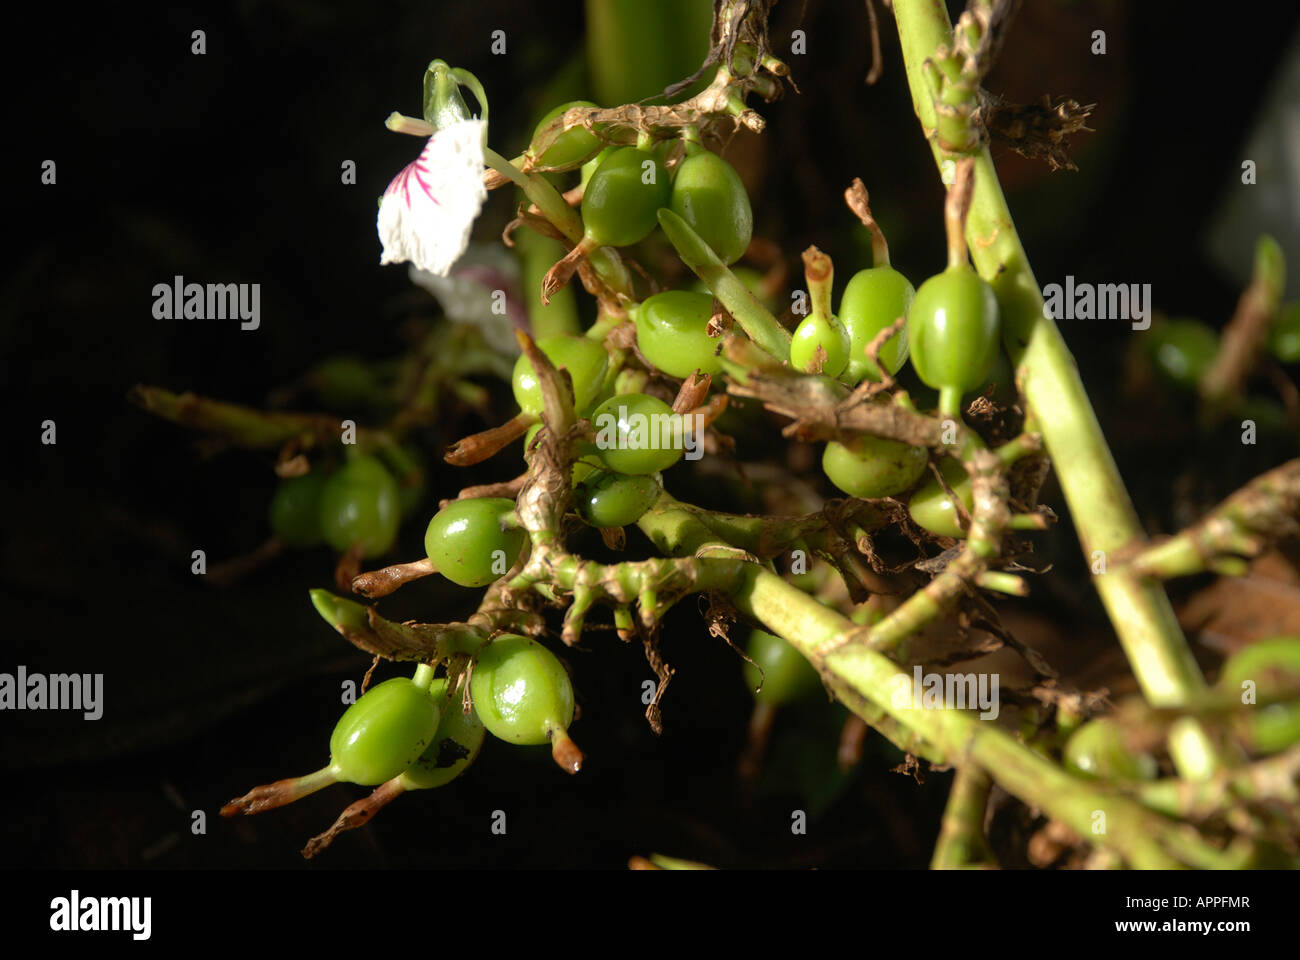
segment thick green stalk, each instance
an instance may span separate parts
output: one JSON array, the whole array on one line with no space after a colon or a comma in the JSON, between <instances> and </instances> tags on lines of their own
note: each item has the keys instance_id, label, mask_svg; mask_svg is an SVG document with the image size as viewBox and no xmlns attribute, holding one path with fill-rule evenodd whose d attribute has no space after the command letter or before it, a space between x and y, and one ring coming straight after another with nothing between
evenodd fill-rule
<instances>
[{"instance_id":1,"label":"thick green stalk","mask_svg":"<svg viewBox=\"0 0 1300 960\"><path fill-rule=\"evenodd\" d=\"M1164 869L1185 864L1201 867L1226 866L1231 858L1202 839L1194 828L1172 822L1103 786L1077 779L1024 745L1010 732L970 711L915 707L909 694L914 678L892 661L863 644L841 645L821 661L822 671L836 697L853 709L862 696L945 755L955 765L974 763L1011 794L1049 814L1092 842L1118 851L1135 868ZM817 651L845 632L859 629L850 621L775 575L754 565L746 565L728 594L739 610L755 618L817 664Z\"/></svg>"},{"instance_id":2,"label":"thick green stalk","mask_svg":"<svg viewBox=\"0 0 1300 960\"><path fill-rule=\"evenodd\" d=\"M705 283L750 338L779 362L789 361L791 335L721 260L702 238L679 216L667 208L658 210L658 219L664 232L685 264Z\"/></svg>"},{"instance_id":3,"label":"thick green stalk","mask_svg":"<svg viewBox=\"0 0 1300 960\"><path fill-rule=\"evenodd\" d=\"M1194 829L1168 820L1100 784L1075 778L1019 741L1012 733L968 710L917 707L912 700L913 676L887 657L863 643L842 644L843 637L869 632L756 563L699 559L700 569L716 567L705 577L726 593L737 609L788 641L819 669L835 697L902 748L936 762L977 766L1012 794L1053 816L1096 844L1117 850L1131 865L1141 868L1167 868L1186 864L1205 867L1226 865L1230 857L1202 839ZM718 539L686 506L665 495L637 524L660 548L680 556L694 556Z\"/></svg>"},{"instance_id":4,"label":"thick green stalk","mask_svg":"<svg viewBox=\"0 0 1300 960\"><path fill-rule=\"evenodd\" d=\"M1053 319L1044 314L1043 299L1015 229L987 147L975 154L975 191L966 228L970 251L977 269L998 291L1007 348L1017 365L1020 387L1039 425L1084 548L1095 570L1104 569L1105 557L1146 539L1069 351ZM1162 706L1178 706L1206 686L1178 625L1162 586L1118 568L1094 575L1094 582L1148 702ZM952 43L952 30L942 0L895 0L894 9L915 109L941 168L951 158L935 142L936 115L922 65L940 45Z\"/></svg>"},{"instance_id":5,"label":"thick green stalk","mask_svg":"<svg viewBox=\"0 0 1300 960\"><path fill-rule=\"evenodd\" d=\"M1271 804L1294 811L1300 808L1300 790L1296 782L1300 772L1300 745L1273 757L1257 761L1253 764L1219 772L1210 780L1192 783L1176 779L1163 779L1139 784L1134 787L1134 794L1149 808L1174 816L1201 819L1216 815L1246 800Z\"/></svg>"},{"instance_id":6,"label":"thick green stalk","mask_svg":"<svg viewBox=\"0 0 1300 960\"><path fill-rule=\"evenodd\" d=\"M957 769L945 809L931 862L932 869L953 869L992 864L993 859L984 834L984 823L991 782L983 771L973 765Z\"/></svg>"},{"instance_id":7,"label":"thick green stalk","mask_svg":"<svg viewBox=\"0 0 1300 960\"><path fill-rule=\"evenodd\" d=\"M566 252L561 243L530 230L521 230L516 235L516 245L521 261L521 282L533 338L538 341L560 333L580 333L580 328L575 295L572 286L563 287L551 296L549 305L542 303L539 294L545 274Z\"/></svg>"},{"instance_id":8,"label":"thick green stalk","mask_svg":"<svg viewBox=\"0 0 1300 960\"><path fill-rule=\"evenodd\" d=\"M1131 569L1144 575L1166 579L1211 570L1223 571L1261 554L1273 539L1288 530L1293 518L1300 510L1300 459L1295 459L1264 473L1233 494L1194 525L1165 541L1145 549L1128 563Z\"/></svg>"},{"instance_id":9,"label":"thick green stalk","mask_svg":"<svg viewBox=\"0 0 1300 960\"><path fill-rule=\"evenodd\" d=\"M485 149L485 161L487 165L515 183L548 221L575 245L583 239L585 230L580 213L568 204L550 181L540 173L523 173L516 164L490 149ZM592 252L588 259L602 280L617 292L630 296L632 292L630 277L626 267L613 251L601 248Z\"/></svg>"},{"instance_id":10,"label":"thick green stalk","mask_svg":"<svg viewBox=\"0 0 1300 960\"><path fill-rule=\"evenodd\" d=\"M300 443L304 448L338 442L342 434L341 420L330 415L269 411L199 396L189 392L177 394L162 388L138 384L128 393L128 400L152 414L189 428L217 435L234 444L251 449L277 449L290 442ZM385 432L359 427L355 430L359 447L390 446L394 440Z\"/></svg>"},{"instance_id":11,"label":"thick green stalk","mask_svg":"<svg viewBox=\"0 0 1300 960\"><path fill-rule=\"evenodd\" d=\"M634 102L659 94L664 88L689 76L698 68L708 52L712 12L710 3L692 0L586 0L586 52L595 99L607 106ZM694 87L700 87L708 82L705 78Z\"/></svg>"}]
</instances>

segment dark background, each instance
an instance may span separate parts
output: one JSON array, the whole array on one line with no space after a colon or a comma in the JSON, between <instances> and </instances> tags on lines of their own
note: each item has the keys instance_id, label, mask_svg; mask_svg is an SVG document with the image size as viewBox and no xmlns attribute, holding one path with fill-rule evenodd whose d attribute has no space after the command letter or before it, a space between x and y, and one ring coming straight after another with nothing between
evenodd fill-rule
<instances>
[{"instance_id":1,"label":"dark background","mask_svg":"<svg viewBox=\"0 0 1300 960\"><path fill-rule=\"evenodd\" d=\"M582 52L583 10L581 2L249 3L78 11L47 3L18 14L5 32L7 269L0 291L5 509L0 535L1 670L104 672L106 715L94 724L66 714L0 714L0 865L69 867L304 867L296 851L363 790L339 785L279 812L230 824L215 816L219 804L253 786L323 764L343 679L358 679L368 663L317 618L305 590L330 584L333 559L324 551L285 555L240 585L220 590L189 574L190 551L201 546L213 562L249 551L265 538L271 459L240 451L205 458L191 436L126 404L126 391L138 381L257 405L330 354L396 355L405 322L437 313L400 267L379 267L374 200L418 145L382 127L392 109L418 116L420 76L435 55L477 73L491 97L493 146L513 155L544 108L536 93L561 63ZM678 671L664 703L666 734L656 739L641 717L640 683L650 676L639 651L597 632L568 654L584 714L573 731L590 759L580 777L563 777L545 753L489 743L473 771L448 788L404 798L309 866L621 867L630 855L662 852L729 866L925 866L949 777L933 773L922 786L888 770L897 761L874 739L864 763L833 800L809 802L791 760L749 792L734 777L749 705L735 656L683 609L665 629L665 654ZM1242 144L1300 16L1291 4L1106 3L1029 0L988 88L1024 103L1048 92L1098 104L1090 133L1076 139L1077 174L994 153L1039 281L1075 277L1153 284L1159 309L1223 324L1240 288L1204 259L1201 240L1213 205L1238 176ZM860 2L781 2L773 31L779 53L796 25L808 31L809 55L788 58L801 92L765 107L770 136L746 149L758 232L778 240L790 263L811 242L839 257L841 283L865 259L839 196L853 175L866 180L900 268L917 282L942 263L941 188L911 111L891 16L882 11L885 76L868 88L867 20ZM1205 453L1177 429L1152 442L1120 387L1127 325L1064 325L1144 520L1167 529L1169 479ZM262 329L246 334L236 322L153 320L151 287L179 273L191 280L262 283ZM385 604L388 616L452 620L472 610L471 592L421 583ZM1064 524L1057 551L1056 617L1098 619ZM793 758L813 756L834 736L835 716L814 707L786 720L774 748ZM1206 472L1215 491L1275 463L1219 459ZM454 410L441 432L422 436L430 452L484 422ZM821 805L807 838L789 835L790 810ZM435 465L431 488L446 497L467 479ZM395 556L417 557L423 522L411 523ZM507 214L497 198L475 236L488 240ZM509 55L491 56L489 35L507 29ZM1108 55L1089 54L1091 30L1107 30ZM508 836L488 833L493 809L508 812ZM40 421L57 421L58 445L39 444ZM357 162L357 186L339 184L340 162ZM39 184L44 159L57 161L57 186ZM191 30L206 30L207 55L191 55ZM207 811L207 835L190 833L191 811Z\"/></svg>"}]
</instances>

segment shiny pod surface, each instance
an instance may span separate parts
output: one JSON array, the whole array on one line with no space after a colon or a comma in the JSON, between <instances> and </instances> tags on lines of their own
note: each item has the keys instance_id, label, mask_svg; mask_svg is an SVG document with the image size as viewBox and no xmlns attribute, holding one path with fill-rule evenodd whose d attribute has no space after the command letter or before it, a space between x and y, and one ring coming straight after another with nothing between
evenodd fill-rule
<instances>
[{"instance_id":1,"label":"shiny pod surface","mask_svg":"<svg viewBox=\"0 0 1300 960\"><path fill-rule=\"evenodd\" d=\"M567 130L551 143L537 160L538 165L566 169L578 166L592 156L601 147L601 141L584 127L576 126ZM534 130L533 139L534 144L548 124L571 109L579 107L596 108L596 103L579 100L560 104L545 115Z\"/></svg>"},{"instance_id":2,"label":"shiny pod surface","mask_svg":"<svg viewBox=\"0 0 1300 960\"><path fill-rule=\"evenodd\" d=\"M658 369L672 376L684 379L697 370L710 374L720 373L722 368L717 352L722 340L708 336L707 327L713 313L713 295L686 291L666 291L649 297L632 311L637 333L637 347L645 358Z\"/></svg>"},{"instance_id":3,"label":"shiny pod surface","mask_svg":"<svg viewBox=\"0 0 1300 960\"><path fill-rule=\"evenodd\" d=\"M555 732L565 730L572 722L574 714L573 688L564 667L552 653L539 643L521 636L507 634L496 638L480 651L474 664L471 682L471 695L478 715L487 730L500 739L516 744L533 745L547 743Z\"/></svg>"},{"instance_id":4,"label":"shiny pod surface","mask_svg":"<svg viewBox=\"0 0 1300 960\"><path fill-rule=\"evenodd\" d=\"M371 688L346 710L336 725L330 740L332 767L338 779L367 786L374 786L396 777L419 758L432 739L440 723L442 711L438 702L409 678L399 677L381 683Z\"/></svg>"},{"instance_id":5,"label":"shiny pod surface","mask_svg":"<svg viewBox=\"0 0 1300 960\"><path fill-rule=\"evenodd\" d=\"M846 369L849 360L850 338L844 325L833 319L810 314L802 320L795 330L790 347L790 360L795 369L805 372L812 372L819 347L825 352L820 372L828 376L837 377Z\"/></svg>"},{"instance_id":6,"label":"shiny pod surface","mask_svg":"<svg viewBox=\"0 0 1300 960\"><path fill-rule=\"evenodd\" d=\"M419 758L402 774L402 782L406 789L431 789L441 786L457 777L473 763L481 749L487 731L472 706L468 714L462 710L461 696L454 694L448 699L446 679L440 678L433 681L428 695L442 707L442 718L431 741Z\"/></svg>"},{"instance_id":7,"label":"shiny pod surface","mask_svg":"<svg viewBox=\"0 0 1300 960\"><path fill-rule=\"evenodd\" d=\"M823 455L823 470L831 481L844 493L861 498L876 498L894 496L912 488L925 472L929 451L897 441L865 435L853 438L849 443L828 442Z\"/></svg>"},{"instance_id":8,"label":"shiny pod surface","mask_svg":"<svg viewBox=\"0 0 1300 960\"><path fill-rule=\"evenodd\" d=\"M580 183L584 190L591 177L605 159L616 150L621 148L615 147L607 146L594 157L582 165L580 176L581 176Z\"/></svg>"},{"instance_id":9,"label":"shiny pod surface","mask_svg":"<svg viewBox=\"0 0 1300 960\"><path fill-rule=\"evenodd\" d=\"M450 502L433 517L426 529L425 544L427 556L437 570L450 580L464 587L478 587L487 585L506 573L516 562L527 538L524 530L503 527L504 520L515 508L515 502L506 498L470 498Z\"/></svg>"},{"instance_id":10,"label":"shiny pod surface","mask_svg":"<svg viewBox=\"0 0 1300 960\"><path fill-rule=\"evenodd\" d=\"M613 396L597 407L590 419L595 431L599 457L610 470L621 474L644 475L665 470L677 463L683 455L685 443L683 421L667 404L655 397L634 393Z\"/></svg>"},{"instance_id":11,"label":"shiny pod surface","mask_svg":"<svg viewBox=\"0 0 1300 960\"><path fill-rule=\"evenodd\" d=\"M344 552L355 544L360 545L364 558L386 553L393 545L400 523L400 492L394 478L378 459L370 456L359 456L349 462L328 479L320 493L319 512L321 532L327 543L337 551Z\"/></svg>"},{"instance_id":12,"label":"shiny pod surface","mask_svg":"<svg viewBox=\"0 0 1300 960\"><path fill-rule=\"evenodd\" d=\"M994 365L999 345L999 311L993 289L968 266L948 269L926 281L916 293L909 311L907 323L911 363L921 380L933 389L952 388L964 392L981 386L987 382Z\"/></svg>"},{"instance_id":13,"label":"shiny pod surface","mask_svg":"<svg viewBox=\"0 0 1300 960\"><path fill-rule=\"evenodd\" d=\"M669 207L686 221L714 251L725 264L732 264L744 254L752 238L752 211L750 201L742 180L731 164L715 153L701 149L684 159L678 167L673 181Z\"/></svg>"},{"instance_id":14,"label":"shiny pod surface","mask_svg":"<svg viewBox=\"0 0 1300 960\"><path fill-rule=\"evenodd\" d=\"M597 245L626 246L643 240L657 225L657 211L667 205L671 190L670 176L662 163L653 153L626 146L611 153L597 168L586 185L581 208L586 236Z\"/></svg>"},{"instance_id":15,"label":"shiny pod surface","mask_svg":"<svg viewBox=\"0 0 1300 960\"><path fill-rule=\"evenodd\" d=\"M561 366L568 370L573 386L576 410L582 410L594 399L603 386L608 369L609 357L602 343L586 337L569 334L560 334L537 341L537 346L558 370ZM522 353L515 362L512 378L512 389L516 401L523 412L540 415L544 407L541 389L532 362Z\"/></svg>"},{"instance_id":16,"label":"shiny pod surface","mask_svg":"<svg viewBox=\"0 0 1300 960\"><path fill-rule=\"evenodd\" d=\"M844 325L850 336L849 359L843 378L855 384L866 378L882 380L878 366L866 357L865 348L880 331L908 314L915 295L913 285L900 273L887 265L858 271L850 280L843 293L838 318ZM909 356L907 328L905 323L898 333L888 339L879 351L879 357L891 375L897 373Z\"/></svg>"},{"instance_id":17,"label":"shiny pod surface","mask_svg":"<svg viewBox=\"0 0 1300 960\"><path fill-rule=\"evenodd\" d=\"M654 504L662 491L658 482L651 476L634 476L605 471L595 471L573 492L578 514L587 523L600 528L622 527L637 522Z\"/></svg>"}]
</instances>

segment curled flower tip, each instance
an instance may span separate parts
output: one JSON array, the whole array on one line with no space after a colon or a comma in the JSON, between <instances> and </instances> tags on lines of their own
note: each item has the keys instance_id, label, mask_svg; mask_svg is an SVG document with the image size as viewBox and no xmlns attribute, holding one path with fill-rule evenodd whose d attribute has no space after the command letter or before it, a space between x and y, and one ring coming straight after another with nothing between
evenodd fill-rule
<instances>
[{"instance_id":1,"label":"curled flower tip","mask_svg":"<svg viewBox=\"0 0 1300 960\"><path fill-rule=\"evenodd\" d=\"M459 86L454 70L444 61L435 58L428 66L423 83L425 120L435 128L441 128L469 118L470 113L459 91Z\"/></svg>"},{"instance_id":2,"label":"curled flower tip","mask_svg":"<svg viewBox=\"0 0 1300 960\"><path fill-rule=\"evenodd\" d=\"M438 130L429 138L420 156L391 181L380 203L377 226L383 249L380 264L408 262L444 278L468 246L472 226L486 200L487 192L483 184L484 155L483 138L485 124L478 120L463 120Z\"/></svg>"}]
</instances>

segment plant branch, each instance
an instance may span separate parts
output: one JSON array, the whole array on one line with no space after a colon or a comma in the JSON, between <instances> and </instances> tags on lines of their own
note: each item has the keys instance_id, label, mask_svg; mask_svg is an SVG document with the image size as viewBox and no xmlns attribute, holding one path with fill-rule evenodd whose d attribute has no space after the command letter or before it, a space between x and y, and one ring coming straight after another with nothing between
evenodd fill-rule
<instances>
[{"instance_id":1,"label":"plant branch","mask_svg":"<svg viewBox=\"0 0 1300 960\"><path fill-rule=\"evenodd\" d=\"M1300 822L1300 786L1296 783L1300 775L1300 745L1274 756L1245 766L1221 771L1208 780L1197 782L1174 779L1164 779L1138 784L1133 790L1134 796L1148 807L1166 814L1192 820L1203 820L1219 814L1244 801L1276 804L1288 811L1293 822Z\"/></svg>"},{"instance_id":2,"label":"plant branch","mask_svg":"<svg viewBox=\"0 0 1300 960\"><path fill-rule=\"evenodd\" d=\"M1098 550L1103 557L1146 539L1069 351L1053 319L1045 313L1042 296L1019 239L987 149L975 151L975 189L966 231L976 269L993 284L999 300L1005 344L1017 367L1017 378L1031 414L1037 419L1084 549L1091 559ZM1094 582L1145 696L1154 704L1175 706L1202 690L1205 685L1161 586L1122 569L1094 576ZM895 0L894 9L914 107L926 135L934 134L938 121L932 88L925 79L925 64L940 48L951 49L952 31L941 0ZM953 158L933 136L930 143L938 166ZM944 142L970 142L971 137L948 133Z\"/></svg>"},{"instance_id":3,"label":"plant branch","mask_svg":"<svg viewBox=\"0 0 1300 960\"><path fill-rule=\"evenodd\" d=\"M1200 521L1169 539L1145 548L1128 562L1128 569L1136 576L1166 579L1211 570L1230 575L1240 575L1247 569L1243 557L1255 558L1274 541L1297 530L1300 516L1300 459L1295 459L1263 474L1232 495Z\"/></svg>"},{"instance_id":4,"label":"plant branch","mask_svg":"<svg viewBox=\"0 0 1300 960\"><path fill-rule=\"evenodd\" d=\"M729 596L737 608L792 644L819 669L834 695L871 724L873 718L858 710L865 698L956 766L976 765L1012 794L1061 821L1095 844L1113 849L1134 867L1165 869L1178 866L1219 867L1236 865L1236 854L1216 848L1191 827L1168 820L1102 784L1075 778L1019 741L1013 734L967 710L914 708L910 694L913 678L890 659L862 643L837 643L836 637L864 630L770 572L747 564ZM1106 833L1092 832L1098 811L1106 813ZM835 649L823 659L818 652L824 645Z\"/></svg>"},{"instance_id":5,"label":"plant branch","mask_svg":"<svg viewBox=\"0 0 1300 960\"><path fill-rule=\"evenodd\" d=\"M984 833L984 823L989 794L992 783L984 772L974 765L957 768L943 816L931 863L931 869L958 869L973 866L993 865L993 857Z\"/></svg>"},{"instance_id":6,"label":"plant branch","mask_svg":"<svg viewBox=\"0 0 1300 960\"><path fill-rule=\"evenodd\" d=\"M658 211L658 220L666 235L685 264L704 282L746 333L756 344L778 361L788 361L791 335L726 266L702 238L678 215L665 208Z\"/></svg>"},{"instance_id":7,"label":"plant branch","mask_svg":"<svg viewBox=\"0 0 1300 960\"><path fill-rule=\"evenodd\" d=\"M189 392L179 394L157 387L138 385L127 394L130 401L150 413L186 427L216 435L238 446L255 449L276 449L292 441L304 448L341 442L343 422L331 415L266 411L195 395ZM356 431L359 444L386 446L393 442L385 433L357 426Z\"/></svg>"},{"instance_id":8,"label":"plant branch","mask_svg":"<svg viewBox=\"0 0 1300 960\"><path fill-rule=\"evenodd\" d=\"M1241 296L1233 316L1222 335L1220 350L1213 363L1205 372L1199 385L1203 419L1212 424L1240 402L1242 385L1249 374L1277 316L1285 284L1285 261L1279 244L1272 237L1265 235L1256 244L1251 281Z\"/></svg>"}]
</instances>

